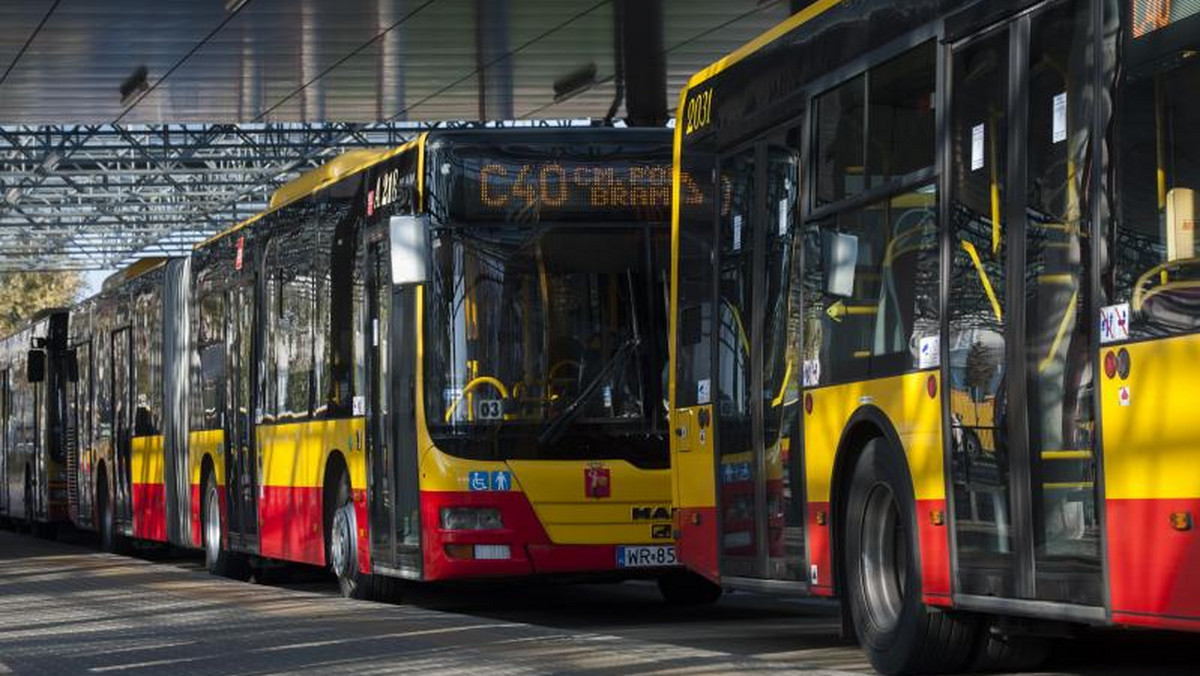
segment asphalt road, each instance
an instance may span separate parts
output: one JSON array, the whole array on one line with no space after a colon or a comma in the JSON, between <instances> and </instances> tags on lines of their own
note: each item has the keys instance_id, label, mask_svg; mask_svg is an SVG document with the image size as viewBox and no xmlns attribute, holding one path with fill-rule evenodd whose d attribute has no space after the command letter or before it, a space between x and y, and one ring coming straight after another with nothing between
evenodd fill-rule
<instances>
[{"instance_id":1,"label":"asphalt road","mask_svg":"<svg viewBox=\"0 0 1200 676\"><path fill-rule=\"evenodd\" d=\"M411 586L399 606L340 599L334 582L319 571L299 568L273 572L263 584L236 582L207 576L197 556L146 550L125 558L96 552L90 537L69 533L56 543L0 531L0 674L203 674L346 673L589 674L871 673L855 644L838 638L837 609L812 601L732 593L712 607L684 608L664 606L654 585L643 583L565 585L540 582L458 586ZM1058 643L1044 673L1112 675L1198 673L1192 636L1105 631Z\"/></svg>"}]
</instances>

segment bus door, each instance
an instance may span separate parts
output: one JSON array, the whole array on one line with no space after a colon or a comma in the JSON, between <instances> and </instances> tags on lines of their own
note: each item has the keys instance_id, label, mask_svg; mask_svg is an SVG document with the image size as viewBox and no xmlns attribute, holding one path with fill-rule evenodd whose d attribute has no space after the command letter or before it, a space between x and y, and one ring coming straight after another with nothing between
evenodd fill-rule
<instances>
[{"instance_id":1,"label":"bus door","mask_svg":"<svg viewBox=\"0 0 1200 676\"><path fill-rule=\"evenodd\" d=\"M112 439L114 444L116 517L121 532L132 533L132 492L131 444L133 428L132 355L131 331L128 326L112 332L110 341L111 405L111 421Z\"/></svg>"},{"instance_id":2,"label":"bus door","mask_svg":"<svg viewBox=\"0 0 1200 676\"><path fill-rule=\"evenodd\" d=\"M796 363L800 321L798 269L792 284L795 223L799 180L799 156L786 135L780 134L719 158L716 298L712 315L714 430L719 567L722 578L799 581L804 579L803 500L798 405L800 365Z\"/></svg>"},{"instance_id":3,"label":"bus door","mask_svg":"<svg viewBox=\"0 0 1200 676\"><path fill-rule=\"evenodd\" d=\"M255 411L257 365L255 333L260 323L256 321L253 283L247 282L233 288L228 292L229 304L226 331L228 350L228 373L231 397L227 409L227 431L230 441L226 446L226 470L229 506L229 527L231 535L240 536L242 550L257 550L258 530L257 489L258 483L258 463L252 417Z\"/></svg>"},{"instance_id":4,"label":"bus door","mask_svg":"<svg viewBox=\"0 0 1200 676\"><path fill-rule=\"evenodd\" d=\"M1091 2L1071 0L1044 4L1004 24L955 43L950 52L949 194L948 227L951 267L946 336L949 447L958 594L1063 602L1091 606L1103 605L1092 394L1094 375L1088 361L1091 348L1091 228L1087 192L1090 170L1091 76L1088 71L1093 43Z\"/></svg>"},{"instance_id":5,"label":"bus door","mask_svg":"<svg viewBox=\"0 0 1200 676\"><path fill-rule=\"evenodd\" d=\"M74 477L68 475L68 482L75 482L74 489L77 508L75 517L84 524L91 525L93 519L92 492L83 488L94 485L91 480L92 418L92 392L91 339L75 345L75 349L78 372L77 381L71 384L72 389L71 406L73 411L70 424L74 425L74 439L76 459Z\"/></svg>"},{"instance_id":6,"label":"bus door","mask_svg":"<svg viewBox=\"0 0 1200 676\"><path fill-rule=\"evenodd\" d=\"M394 567L404 577L420 578L422 566L419 532L420 499L415 427L415 388L420 386L414 379L416 332L411 324L415 314L417 290L411 287L393 288L390 267L390 252L385 240L370 244L368 255L366 307L364 312L368 371L367 396L367 431L371 478L372 538L378 562Z\"/></svg>"}]
</instances>

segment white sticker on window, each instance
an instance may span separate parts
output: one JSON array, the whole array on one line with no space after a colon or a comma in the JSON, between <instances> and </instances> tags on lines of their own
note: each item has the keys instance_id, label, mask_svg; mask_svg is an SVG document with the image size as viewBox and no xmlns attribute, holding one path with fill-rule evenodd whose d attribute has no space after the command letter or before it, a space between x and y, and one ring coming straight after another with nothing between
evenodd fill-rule
<instances>
[{"instance_id":1,"label":"white sticker on window","mask_svg":"<svg viewBox=\"0 0 1200 676\"><path fill-rule=\"evenodd\" d=\"M379 321L377 318L372 320L372 347L379 347Z\"/></svg>"},{"instance_id":2,"label":"white sticker on window","mask_svg":"<svg viewBox=\"0 0 1200 676\"><path fill-rule=\"evenodd\" d=\"M503 400L481 399L477 404L477 415L480 420L500 420L503 416Z\"/></svg>"},{"instance_id":3,"label":"white sticker on window","mask_svg":"<svg viewBox=\"0 0 1200 676\"><path fill-rule=\"evenodd\" d=\"M982 169L984 165L985 128L983 124L979 124L972 127L971 152L971 161L970 166L972 171Z\"/></svg>"},{"instance_id":4,"label":"white sticker on window","mask_svg":"<svg viewBox=\"0 0 1200 676\"><path fill-rule=\"evenodd\" d=\"M742 229L742 215L734 215L732 223L733 232L732 235L732 247L733 251L737 251L741 249Z\"/></svg>"},{"instance_id":5,"label":"white sticker on window","mask_svg":"<svg viewBox=\"0 0 1200 676\"><path fill-rule=\"evenodd\" d=\"M789 200L783 197L778 204L778 233L781 238L787 235L789 224Z\"/></svg>"},{"instance_id":6,"label":"white sticker on window","mask_svg":"<svg viewBox=\"0 0 1200 676\"><path fill-rule=\"evenodd\" d=\"M936 367L940 365L940 341L938 335L920 337L919 343L918 368L923 369Z\"/></svg>"},{"instance_id":7,"label":"white sticker on window","mask_svg":"<svg viewBox=\"0 0 1200 676\"><path fill-rule=\"evenodd\" d=\"M820 377L820 361L817 359L809 359L804 361L803 366L802 382L804 387L814 387L819 385Z\"/></svg>"},{"instance_id":8,"label":"white sticker on window","mask_svg":"<svg viewBox=\"0 0 1200 676\"><path fill-rule=\"evenodd\" d=\"M366 414L365 397L363 396L354 396L352 400L352 415L357 416L362 416Z\"/></svg>"},{"instance_id":9,"label":"white sticker on window","mask_svg":"<svg viewBox=\"0 0 1200 676\"><path fill-rule=\"evenodd\" d=\"M697 405L704 405L710 403L710 386L711 382L710 379L702 379L697 382Z\"/></svg>"},{"instance_id":10,"label":"white sticker on window","mask_svg":"<svg viewBox=\"0 0 1200 676\"><path fill-rule=\"evenodd\" d=\"M1066 140L1067 134L1067 96L1066 92L1062 92L1053 96L1052 105L1052 143L1058 143Z\"/></svg>"},{"instance_id":11,"label":"white sticker on window","mask_svg":"<svg viewBox=\"0 0 1200 676\"><path fill-rule=\"evenodd\" d=\"M1101 307L1100 330L1100 343L1106 343L1127 340L1129 336L1129 303L1120 304Z\"/></svg>"}]
</instances>

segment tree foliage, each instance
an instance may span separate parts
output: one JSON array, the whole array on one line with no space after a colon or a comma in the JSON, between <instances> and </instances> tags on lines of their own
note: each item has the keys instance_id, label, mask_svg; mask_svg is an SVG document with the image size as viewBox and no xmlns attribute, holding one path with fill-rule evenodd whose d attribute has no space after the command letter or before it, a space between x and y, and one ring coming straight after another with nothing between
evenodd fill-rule
<instances>
[{"instance_id":1,"label":"tree foliage","mask_svg":"<svg viewBox=\"0 0 1200 676\"><path fill-rule=\"evenodd\" d=\"M0 336L6 336L22 328L27 320L43 309L70 305L76 298L83 284L83 278L78 272L64 271L60 272L0 272Z\"/></svg>"}]
</instances>

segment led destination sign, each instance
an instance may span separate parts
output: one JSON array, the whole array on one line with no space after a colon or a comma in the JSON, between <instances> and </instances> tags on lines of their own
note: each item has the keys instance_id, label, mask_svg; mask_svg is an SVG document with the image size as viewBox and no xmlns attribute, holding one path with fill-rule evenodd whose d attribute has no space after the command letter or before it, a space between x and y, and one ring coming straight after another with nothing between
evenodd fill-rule
<instances>
[{"instance_id":1,"label":"led destination sign","mask_svg":"<svg viewBox=\"0 0 1200 676\"><path fill-rule=\"evenodd\" d=\"M1140 38L1167 27L1177 22L1200 13L1200 0L1131 0L1130 30L1133 38Z\"/></svg>"},{"instance_id":2,"label":"led destination sign","mask_svg":"<svg viewBox=\"0 0 1200 676\"><path fill-rule=\"evenodd\" d=\"M539 210L664 210L670 208L672 176L670 164L583 165L551 163L505 164L490 161L479 168L477 203L484 210L510 211Z\"/></svg>"},{"instance_id":3,"label":"led destination sign","mask_svg":"<svg viewBox=\"0 0 1200 676\"><path fill-rule=\"evenodd\" d=\"M609 144L510 143L502 145L460 144L438 148L430 159L433 171L429 171L428 205L437 217L453 222L628 221L666 222L670 218L673 187L670 138L661 143ZM698 193L693 184L687 194Z\"/></svg>"}]
</instances>

